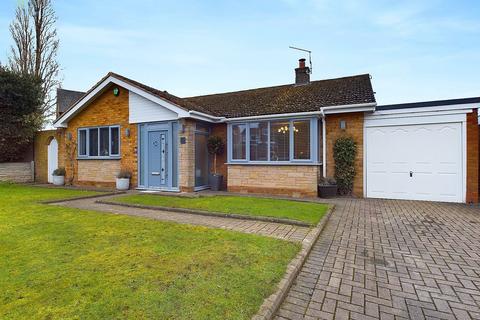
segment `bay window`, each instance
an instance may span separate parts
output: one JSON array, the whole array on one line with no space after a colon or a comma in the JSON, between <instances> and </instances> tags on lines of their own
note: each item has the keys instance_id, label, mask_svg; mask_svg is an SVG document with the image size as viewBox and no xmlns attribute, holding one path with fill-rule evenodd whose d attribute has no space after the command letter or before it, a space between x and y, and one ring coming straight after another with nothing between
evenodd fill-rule
<instances>
[{"instance_id":1,"label":"bay window","mask_svg":"<svg viewBox=\"0 0 480 320\"><path fill-rule=\"evenodd\" d=\"M249 123L250 143L250 161L268 161L268 122L258 122L256 123Z\"/></svg>"},{"instance_id":2,"label":"bay window","mask_svg":"<svg viewBox=\"0 0 480 320\"><path fill-rule=\"evenodd\" d=\"M232 125L232 135L233 149L232 158L236 160L246 160L246 125L244 124L235 124L237 125Z\"/></svg>"},{"instance_id":3,"label":"bay window","mask_svg":"<svg viewBox=\"0 0 480 320\"><path fill-rule=\"evenodd\" d=\"M310 121L300 120L302 121L293 121L293 125L292 129L293 133L294 151L293 159L300 160L307 160L311 158L310 153Z\"/></svg>"},{"instance_id":4,"label":"bay window","mask_svg":"<svg viewBox=\"0 0 480 320\"><path fill-rule=\"evenodd\" d=\"M256 163L266 162L274 164L303 162L312 163L317 162L318 126L318 122L316 118L304 118L302 119L289 119L275 120L255 121L240 123L234 123L229 125L228 148L230 162L249 162Z\"/></svg>"},{"instance_id":5,"label":"bay window","mask_svg":"<svg viewBox=\"0 0 480 320\"><path fill-rule=\"evenodd\" d=\"M279 122L270 122L270 161L290 161L290 121L281 121Z\"/></svg>"},{"instance_id":6,"label":"bay window","mask_svg":"<svg viewBox=\"0 0 480 320\"><path fill-rule=\"evenodd\" d=\"M119 158L120 134L120 128L117 126L109 126L107 127L84 128L78 129L78 158Z\"/></svg>"}]
</instances>

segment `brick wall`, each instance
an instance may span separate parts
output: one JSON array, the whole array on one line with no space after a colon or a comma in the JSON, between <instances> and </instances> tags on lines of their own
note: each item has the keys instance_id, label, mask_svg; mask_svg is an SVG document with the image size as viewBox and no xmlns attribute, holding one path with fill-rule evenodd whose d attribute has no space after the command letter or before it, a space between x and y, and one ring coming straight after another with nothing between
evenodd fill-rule
<instances>
[{"instance_id":1,"label":"brick wall","mask_svg":"<svg viewBox=\"0 0 480 320\"><path fill-rule=\"evenodd\" d=\"M355 162L356 175L354 181L353 194L358 197L363 197L363 137L364 117L364 113L346 113L344 114L326 115L326 123L327 165L327 177L334 177L335 169L335 165L333 155L333 147L336 140L341 137L348 136L353 137L357 144L357 156ZM340 130L340 123L343 119L346 123L346 130Z\"/></svg>"},{"instance_id":2,"label":"brick wall","mask_svg":"<svg viewBox=\"0 0 480 320\"><path fill-rule=\"evenodd\" d=\"M479 111L476 108L473 113L467 114L467 153L466 157L467 162L466 201L468 203L472 202L474 203L478 203L479 197L479 133L478 120L477 116Z\"/></svg>"},{"instance_id":3,"label":"brick wall","mask_svg":"<svg viewBox=\"0 0 480 320\"><path fill-rule=\"evenodd\" d=\"M61 138L60 134L55 130L47 130L45 131L40 131L35 134L34 143L34 150L35 172L35 182L40 183L48 183L48 146L51 141L54 137L58 140L56 141L59 142ZM61 167L60 163L58 167Z\"/></svg>"},{"instance_id":4,"label":"brick wall","mask_svg":"<svg viewBox=\"0 0 480 320\"><path fill-rule=\"evenodd\" d=\"M34 178L34 165L31 161L29 162L18 162L4 163L0 163L0 181L7 181L11 182L22 183L33 182Z\"/></svg>"},{"instance_id":5,"label":"brick wall","mask_svg":"<svg viewBox=\"0 0 480 320\"><path fill-rule=\"evenodd\" d=\"M110 183L112 186L115 182L116 173L120 171L120 161L116 160L78 160L78 182L97 183L101 185L105 183Z\"/></svg>"},{"instance_id":6,"label":"brick wall","mask_svg":"<svg viewBox=\"0 0 480 320\"><path fill-rule=\"evenodd\" d=\"M225 145L224 151L221 155L217 155L217 164L216 168L218 174L223 174L223 182L222 189L227 189L228 172L227 163L227 124L216 124L212 126L211 136L216 136L220 137L223 141ZM210 167L212 174L214 171L213 160L213 156L210 157L212 162Z\"/></svg>"},{"instance_id":7,"label":"brick wall","mask_svg":"<svg viewBox=\"0 0 480 320\"><path fill-rule=\"evenodd\" d=\"M178 156L179 160L179 185L180 191L185 192L191 192L194 190L195 182L195 121L184 119L180 121L180 129L183 125L183 130L181 129L179 133L179 152ZM185 142L183 145L180 141L185 138Z\"/></svg>"},{"instance_id":8,"label":"brick wall","mask_svg":"<svg viewBox=\"0 0 480 320\"><path fill-rule=\"evenodd\" d=\"M77 129L83 127L120 125L120 160L100 160L92 162L104 168L103 177L114 177L120 168L132 171L131 187L137 187L137 126L134 124L129 124L129 91L121 87L119 96L113 96L113 89L114 85L109 85L104 92L70 121L67 129L59 132L62 136L62 143L59 143L59 166L64 165L67 172L66 181L73 184L102 186L113 187L115 180L107 181L98 181L88 174L86 170L79 170L79 162L77 159ZM125 132L128 127L130 130L130 136L126 137ZM68 133L71 133L72 139L68 140ZM82 169L86 169L89 165L83 166L82 162ZM112 161L119 163L116 165L112 165ZM79 160L83 162L87 160Z\"/></svg>"},{"instance_id":9,"label":"brick wall","mask_svg":"<svg viewBox=\"0 0 480 320\"><path fill-rule=\"evenodd\" d=\"M277 195L282 195L296 197L317 197L317 178L321 167L317 166L273 165L234 165L228 165L228 191L232 192L253 193L263 193Z\"/></svg>"}]
</instances>

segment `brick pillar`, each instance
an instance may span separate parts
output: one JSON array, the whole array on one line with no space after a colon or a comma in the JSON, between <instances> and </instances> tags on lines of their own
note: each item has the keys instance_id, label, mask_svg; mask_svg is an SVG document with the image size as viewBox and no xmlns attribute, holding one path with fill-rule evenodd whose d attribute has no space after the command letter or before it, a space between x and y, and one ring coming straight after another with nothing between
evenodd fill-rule
<instances>
[{"instance_id":1,"label":"brick pillar","mask_svg":"<svg viewBox=\"0 0 480 320\"><path fill-rule=\"evenodd\" d=\"M345 114L338 114L328 115L326 118L326 129L327 177L334 177L335 171L335 164L333 156L333 149L335 141L339 138L349 136L353 138L357 145L357 155L355 161L355 169L356 173L353 185L353 195L357 197L363 197L363 147L364 113L347 113ZM340 121L344 120L346 124L345 130L340 129Z\"/></svg>"},{"instance_id":2,"label":"brick pillar","mask_svg":"<svg viewBox=\"0 0 480 320\"><path fill-rule=\"evenodd\" d=\"M194 190L195 182L195 122L190 120L183 119L180 123L179 142L179 185L180 191L185 192L191 192Z\"/></svg>"},{"instance_id":3,"label":"brick pillar","mask_svg":"<svg viewBox=\"0 0 480 320\"><path fill-rule=\"evenodd\" d=\"M467 114L467 122L466 126L467 136L467 153L466 157L467 163L466 191L466 203L478 203L479 197L479 135L478 120L477 116L479 111L476 109L471 113Z\"/></svg>"}]
</instances>

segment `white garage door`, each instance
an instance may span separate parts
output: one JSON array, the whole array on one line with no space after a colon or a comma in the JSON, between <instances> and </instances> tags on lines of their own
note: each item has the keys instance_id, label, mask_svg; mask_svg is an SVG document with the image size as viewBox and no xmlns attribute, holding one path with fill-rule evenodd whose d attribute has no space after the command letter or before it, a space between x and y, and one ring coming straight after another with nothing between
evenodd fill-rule
<instances>
[{"instance_id":1,"label":"white garage door","mask_svg":"<svg viewBox=\"0 0 480 320\"><path fill-rule=\"evenodd\" d=\"M366 179L367 197L380 198L421 200L455 202L463 202L462 137L462 123L443 123L441 124L431 124L371 127L366 128Z\"/></svg>"}]
</instances>

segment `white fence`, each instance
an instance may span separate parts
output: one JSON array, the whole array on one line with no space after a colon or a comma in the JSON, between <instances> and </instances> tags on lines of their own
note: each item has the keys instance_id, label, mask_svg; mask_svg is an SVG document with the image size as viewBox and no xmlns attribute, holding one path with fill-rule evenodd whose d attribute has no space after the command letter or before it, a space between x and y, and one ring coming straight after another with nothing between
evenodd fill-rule
<instances>
[{"instance_id":1,"label":"white fence","mask_svg":"<svg viewBox=\"0 0 480 320\"><path fill-rule=\"evenodd\" d=\"M0 163L0 181L8 181L20 183L34 182L34 161L30 162L24 162L4 163Z\"/></svg>"}]
</instances>

